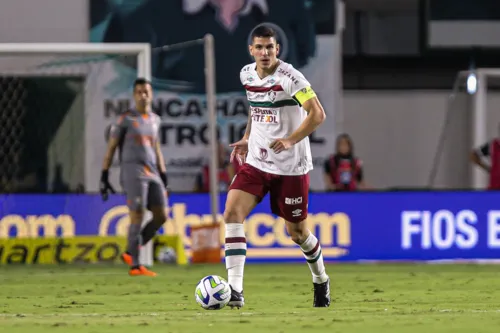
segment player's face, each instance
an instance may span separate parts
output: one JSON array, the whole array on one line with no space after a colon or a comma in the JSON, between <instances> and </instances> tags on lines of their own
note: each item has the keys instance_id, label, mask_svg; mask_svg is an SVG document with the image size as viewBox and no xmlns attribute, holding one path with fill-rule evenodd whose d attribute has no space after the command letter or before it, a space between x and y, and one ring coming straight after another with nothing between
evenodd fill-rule
<instances>
[{"instance_id":1,"label":"player's face","mask_svg":"<svg viewBox=\"0 0 500 333\"><path fill-rule=\"evenodd\" d=\"M151 104L153 95L151 85L149 84L140 84L142 85L137 85L134 90L134 99L137 107L143 108L147 107Z\"/></svg>"},{"instance_id":2,"label":"player's face","mask_svg":"<svg viewBox=\"0 0 500 333\"><path fill-rule=\"evenodd\" d=\"M268 69L274 66L277 60L277 56L279 52L279 46L276 41L274 37L254 37L252 45L249 46L249 50L251 54L254 58L257 64L257 66L263 69Z\"/></svg>"}]
</instances>

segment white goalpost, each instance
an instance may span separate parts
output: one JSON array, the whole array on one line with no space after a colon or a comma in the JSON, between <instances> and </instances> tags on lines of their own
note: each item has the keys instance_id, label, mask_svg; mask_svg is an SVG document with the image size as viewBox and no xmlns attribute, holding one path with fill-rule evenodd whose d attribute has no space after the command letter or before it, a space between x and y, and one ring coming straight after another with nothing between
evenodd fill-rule
<instances>
[{"instance_id":1,"label":"white goalpost","mask_svg":"<svg viewBox=\"0 0 500 333\"><path fill-rule=\"evenodd\" d=\"M89 57L108 56L125 57L136 62L136 72L135 77L142 77L152 80L151 56L154 51L148 43L6 43L0 45L0 77L35 77L44 76L48 77L73 76L82 78L86 85L91 85L87 82L88 64L83 64L73 60L68 62L59 60L63 57ZM204 46L207 110L208 114L210 138L210 189L211 211L214 223L218 222L219 208L217 174L218 167L217 154L217 124L216 105L214 40L212 35L208 34L204 38L194 41L190 41ZM141 262L148 266L153 266L153 245L151 241L147 246L142 247L140 254ZM86 91L83 97L85 114L88 115L96 105L92 94ZM86 156L97 154L92 152L93 147L87 144L96 138L88 138L96 134L85 129L85 147L82 148ZM29 58L43 57L44 59L55 58L59 65L46 67L40 66L41 60L30 61L20 57ZM85 168L82 178L86 181L98 182L99 178L93 179L96 171L91 172ZM157 49L166 50L170 49L168 45ZM75 223L85 223L88 221L75 221ZM146 214L145 221L149 219L149 214ZM98 84L93 90L100 89ZM67 71L60 68L71 68ZM98 63L99 60L90 60ZM13 156L12 161L17 157ZM67 62L72 64L67 66ZM104 135L100 139L104 140Z\"/></svg>"}]
</instances>

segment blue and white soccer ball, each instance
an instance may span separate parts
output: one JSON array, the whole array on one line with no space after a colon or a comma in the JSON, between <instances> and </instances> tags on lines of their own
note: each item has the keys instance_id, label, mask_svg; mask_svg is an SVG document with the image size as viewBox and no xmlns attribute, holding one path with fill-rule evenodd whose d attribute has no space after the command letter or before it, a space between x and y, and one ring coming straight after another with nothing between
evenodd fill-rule
<instances>
[{"instance_id":1,"label":"blue and white soccer ball","mask_svg":"<svg viewBox=\"0 0 500 333\"><path fill-rule=\"evenodd\" d=\"M158 257L157 258L159 262L164 263L176 263L177 261L177 256L175 251L173 248L165 246L160 249L158 253Z\"/></svg>"},{"instance_id":2,"label":"blue and white soccer ball","mask_svg":"<svg viewBox=\"0 0 500 333\"><path fill-rule=\"evenodd\" d=\"M210 275L205 277L200 280L196 287L195 293L195 297L196 301L203 309L210 310L219 310L225 307L228 303L231 297L231 289L229 284L226 280L219 276L215 275Z\"/></svg>"}]
</instances>

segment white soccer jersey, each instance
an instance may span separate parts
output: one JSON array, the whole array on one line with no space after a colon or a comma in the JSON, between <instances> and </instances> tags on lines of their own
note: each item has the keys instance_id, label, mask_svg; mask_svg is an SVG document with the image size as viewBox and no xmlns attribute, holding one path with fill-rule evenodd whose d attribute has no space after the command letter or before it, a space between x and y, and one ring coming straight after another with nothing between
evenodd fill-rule
<instances>
[{"instance_id":1,"label":"white soccer jersey","mask_svg":"<svg viewBox=\"0 0 500 333\"><path fill-rule=\"evenodd\" d=\"M273 140L286 138L298 128L307 116L305 111L293 97L300 91L310 86L310 84L301 73L290 64L281 61L274 73L262 79L257 75L255 62L242 68L240 75L241 83L246 89L252 120L251 130L249 140L249 150L246 162L251 165L265 172L281 175L304 175L313 169L310 147L309 138L305 138L287 150L276 155L269 147Z\"/></svg>"}]
</instances>

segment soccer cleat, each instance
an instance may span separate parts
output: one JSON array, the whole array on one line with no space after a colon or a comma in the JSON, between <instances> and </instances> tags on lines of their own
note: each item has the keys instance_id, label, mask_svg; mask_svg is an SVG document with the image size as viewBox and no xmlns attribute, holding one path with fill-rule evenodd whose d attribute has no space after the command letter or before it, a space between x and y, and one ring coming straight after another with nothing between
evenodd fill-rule
<instances>
[{"instance_id":1,"label":"soccer cleat","mask_svg":"<svg viewBox=\"0 0 500 333\"><path fill-rule=\"evenodd\" d=\"M126 252L124 252L123 254L122 252L121 258L124 263L130 266L132 266L132 256Z\"/></svg>"},{"instance_id":2,"label":"soccer cleat","mask_svg":"<svg viewBox=\"0 0 500 333\"><path fill-rule=\"evenodd\" d=\"M329 307L331 299L330 298L330 280L329 278L326 282L322 283L313 283L314 287L314 296L313 307Z\"/></svg>"},{"instance_id":3,"label":"soccer cleat","mask_svg":"<svg viewBox=\"0 0 500 333\"><path fill-rule=\"evenodd\" d=\"M135 266L137 267L132 267L129 271L129 275L132 276L146 276L153 277L157 276L157 274L147 269L146 267L142 266Z\"/></svg>"},{"instance_id":4,"label":"soccer cleat","mask_svg":"<svg viewBox=\"0 0 500 333\"><path fill-rule=\"evenodd\" d=\"M232 308L231 309L236 307L238 309L244 306L244 301L243 290L241 293L236 291L231 287L231 296L228 306Z\"/></svg>"}]
</instances>

